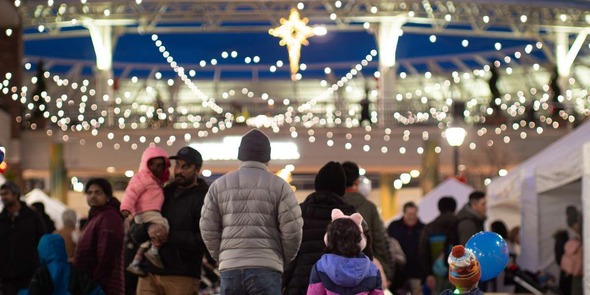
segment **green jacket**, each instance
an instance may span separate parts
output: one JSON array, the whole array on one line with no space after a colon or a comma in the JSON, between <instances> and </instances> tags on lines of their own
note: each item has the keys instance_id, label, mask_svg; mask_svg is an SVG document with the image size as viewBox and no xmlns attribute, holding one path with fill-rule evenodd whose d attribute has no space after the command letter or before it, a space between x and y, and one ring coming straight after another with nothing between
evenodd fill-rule
<instances>
[{"instance_id":1,"label":"green jacket","mask_svg":"<svg viewBox=\"0 0 590 295\"><path fill-rule=\"evenodd\" d=\"M387 249L388 243L386 237L386 233L383 221L377 209L376 205L366 198L361 194L357 192L346 192L344 195L344 201L348 204L353 206L357 212L361 214L363 218L369 226L372 243L370 245L372 249L374 257L377 258L382 265L386 275L390 279L392 274L390 253Z\"/></svg>"}]
</instances>

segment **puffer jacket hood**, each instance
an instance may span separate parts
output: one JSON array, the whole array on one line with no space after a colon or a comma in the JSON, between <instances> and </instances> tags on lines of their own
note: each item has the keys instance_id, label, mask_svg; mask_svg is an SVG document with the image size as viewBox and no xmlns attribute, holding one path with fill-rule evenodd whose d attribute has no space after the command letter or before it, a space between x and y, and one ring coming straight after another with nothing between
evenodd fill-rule
<instances>
[{"instance_id":1,"label":"puffer jacket hood","mask_svg":"<svg viewBox=\"0 0 590 295\"><path fill-rule=\"evenodd\" d=\"M67 254L65 250L65 243L63 239L60 235L56 234L45 234L41 239L38 246L38 250L40 262L43 266L53 262L67 262Z\"/></svg>"},{"instance_id":2,"label":"puffer jacket hood","mask_svg":"<svg viewBox=\"0 0 590 295\"><path fill-rule=\"evenodd\" d=\"M169 169L171 165L168 155L162 148L156 147L148 147L143 153L141 158L139 170L140 173L144 173L148 172L151 173L148 167L148 162L150 159L162 157L165 161L165 169L163 173L160 178L155 177L160 180L162 184L163 183L167 182L170 176Z\"/></svg>"},{"instance_id":3,"label":"puffer jacket hood","mask_svg":"<svg viewBox=\"0 0 590 295\"><path fill-rule=\"evenodd\" d=\"M376 275L371 273L372 268L371 267L372 264L368 257L363 254L353 258L349 258L333 254L326 254L321 257L317 264L318 271L325 272L332 282L337 285L342 287L351 288L357 286L366 278L371 275Z\"/></svg>"}]
</instances>

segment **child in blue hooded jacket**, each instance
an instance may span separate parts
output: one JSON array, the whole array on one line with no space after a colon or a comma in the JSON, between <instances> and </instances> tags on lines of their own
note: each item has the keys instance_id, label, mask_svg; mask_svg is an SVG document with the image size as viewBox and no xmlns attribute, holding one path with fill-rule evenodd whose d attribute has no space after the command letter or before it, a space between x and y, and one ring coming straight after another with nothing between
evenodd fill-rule
<instances>
[{"instance_id":1,"label":"child in blue hooded jacket","mask_svg":"<svg viewBox=\"0 0 590 295\"><path fill-rule=\"evenodd\" d=\"M73 268L68 262L64 239L58 234L45 234L40 240L38 247L40 266L35 273L30 284L29 289L20 290L18 295L54 295L102 295L106 294L102 290L88 275Z\"/></svg>"},{"instance_id":2,"label":"child in blue hooded jacket","mask_svg":"<svg viewBox=\"0 0 590 295\"><path fill-rule=\"evenodd\" d=\"M351 294L362 294L379 295L383 294L381 276L377 267L366 255L361 252L366 246L366 238L362 230L362 217L358 212L346 217L339 209L332 209L332 221L328 226L324 240L326 244L326 252L313 267L310 277L310 283L307 291L307 295L325 294L329 295L334 294L346 295Z\"/></svg>"}]
</instances>

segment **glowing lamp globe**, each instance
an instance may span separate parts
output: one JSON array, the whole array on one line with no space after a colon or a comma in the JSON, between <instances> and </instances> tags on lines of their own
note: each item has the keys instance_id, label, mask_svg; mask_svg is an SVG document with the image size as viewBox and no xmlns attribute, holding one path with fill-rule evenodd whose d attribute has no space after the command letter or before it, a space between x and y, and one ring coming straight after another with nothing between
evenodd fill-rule
<instances>
[{"instance_id":1,"label":"glowing lamp globe","mask_svg":"<svg viewBox=\"0 0 590 295\"><path fill-rule=\"evenodd\" d=\"M447 129L446 128L445 135L446 133L446 138L450 146L457 146L457 147L462 145L467 134L466 130L464 128L458 127L452 127Z\"/></svg>"}]
</instances>

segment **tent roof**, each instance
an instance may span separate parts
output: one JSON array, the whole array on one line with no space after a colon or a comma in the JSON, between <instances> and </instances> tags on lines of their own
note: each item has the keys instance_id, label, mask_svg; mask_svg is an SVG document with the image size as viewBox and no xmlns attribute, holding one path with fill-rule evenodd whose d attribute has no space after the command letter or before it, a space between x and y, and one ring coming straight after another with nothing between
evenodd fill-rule
<instances>
[{"instance_id":1,"label":"tent roof","mask_svg":"<svg viewBox=\"0 0 590 295\"><path fill-rule=\"evenodd\" d=\"M581 178L584 173L584 155L583 146L590 143L590 122L584 124L585 128L579 128L575 131L564 137L568 141L564 141L555 152L555 158L550 158L539 164L535 171L536 179L535 184L535 188L538 193L545 192L557 188Z\"/></svg>"},{"instance_id":2,"label":"tent roof","mask_svg":"<svg viewBox=\"0 0 590 295\"><path fill-rule=\"evenodd\" d=\"M467 203L469 194L474 191L474 188L459 181L454 178L448 178L431 191L425 195L418 205L419 209L418 215L421 221L426 224L432 221L439 215L438 202L442 197L449 196L454 197L457 203L457 211Z\"/></svg>"},{"instance_id":3,"label":"tent roof","mask_svg":"<svg viewBox=\"0 0 590 295\"><path fill-rule=\"evenodd\" d=\"M30 205L36 202L42 202L45 206L45 211L55 223L56 228L61 228L63 224L62 219L62 213L68 208L65 204L58 200L50 197L41 190L36 188L32 190L32 191L25 195L25 202Z\"/></svg>"},{"instance_id":4,"label":"tent roof","mask_svg":"<svg viewBox=\"0 0 590 295\"><path fill-rule=\"evenodd\" d=\"M572 168L564 165L564 159L569 159L571 154L575 152L581 153L581 148L585 143L590 141L590 122L586 122L578 127L549 146L512 169L506 176L495 178L487 187L490 204L501 202L511 199L520 198L519 188L522 184L522 180L526 178L533 177L537 170L548 169L552 167L556 167L555 163L560 163L559 167ZM582 164L576 162L568 161L569 165L573 165Z\"/></svg>"}]
</instances>

